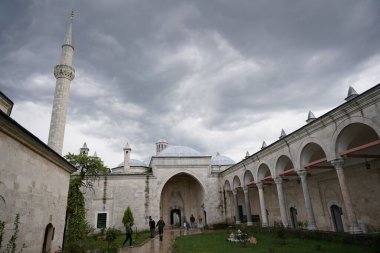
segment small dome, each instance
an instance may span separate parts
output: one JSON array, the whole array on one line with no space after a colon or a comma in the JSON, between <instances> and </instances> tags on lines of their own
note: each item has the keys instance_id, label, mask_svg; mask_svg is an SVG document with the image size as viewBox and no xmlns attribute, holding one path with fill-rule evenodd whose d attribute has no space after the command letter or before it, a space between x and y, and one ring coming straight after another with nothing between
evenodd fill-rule
<instances>
[{"instance_id":1,"label":"small dome","mask_svg":"<svg viewBox=\"0 0 380 253\"><path fill-rule=\"evenodd\" d=\"M160 139L155 143L169 143L164 139Z\"/></svg>"},{"instance_id":2,"label":"small dome","mask_svg":"<svg viewBox=\"0 0 380 253\"><path fill-rule=\"evenodd\" d=\"M231 165L235 164L235 161L234 161L230 158L226 156L222 155L219 154L219 151L216 155L211 158L211 165Z\"/></svg>"},{"instance_id":3,"label":"small dome","mask_svg":"<svg viewBox=\"0 0 380 253\"><path fill-rule=\"evenodd\" d=\"M130 159L130 167L142 167L140 166L146 167L147 165L143 162L136 159ZM120 163L117 167L119 167L124 166L124 162Z\"/></svg>"},{"instance_id":4,"label":"small dome","mask_svg":"<svg viewBox=\"0 0 380 253\"><path fill-rule=\"evenodd\" d=\"M189 147L183 146L170 146L168 147L162 151L160 153L158 156L163 157L180 157L197 156L201 156L203 155L199 152Z\"/></svg>"}]
</instances>

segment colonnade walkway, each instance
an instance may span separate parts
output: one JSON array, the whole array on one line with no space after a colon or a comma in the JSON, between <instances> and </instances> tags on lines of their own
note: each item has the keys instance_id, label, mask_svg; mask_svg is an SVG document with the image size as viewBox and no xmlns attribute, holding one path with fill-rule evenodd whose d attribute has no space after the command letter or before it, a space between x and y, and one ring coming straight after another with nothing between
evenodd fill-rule
<instances>
[{"instance_id":1,"label":"colonnade walkway","mask_svg":"<svg viewBox=\"0 0 380 253\"><path fill-rule=\"evenodd\" d=\"M200 233L202 231L199 229L195 229L187 231L183 229L164 229L163 241L160 241L158 235L155 236L155 238L151 239L142 245L138 247L129 248L129 246L125 246L125 247L120 249L119 253L168 253L176 237L183 235Z\"/></svg>"}]
</instances>

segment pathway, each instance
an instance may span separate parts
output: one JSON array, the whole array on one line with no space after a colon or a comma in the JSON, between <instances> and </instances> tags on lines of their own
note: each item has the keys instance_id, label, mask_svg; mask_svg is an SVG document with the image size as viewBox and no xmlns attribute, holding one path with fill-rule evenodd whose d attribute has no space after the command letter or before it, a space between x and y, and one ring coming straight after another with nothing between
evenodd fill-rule
<instances>
[{"instance_id":1,"label":"pathway","mask_svg":"<svg viewBox=\"0 0 380 253\"><path fill-rule=\"evenodd\" d=\"M150 240L143 245L139 247L130 248L126 246L119 251L119 253L168 253L168 252L176 237L183 235L189 234L200 233L200 230L185 231L182 229L165 229L164 232L163 241L160 241L158 235L155 236L155 238Z\"/></svg>"}]
</instances>

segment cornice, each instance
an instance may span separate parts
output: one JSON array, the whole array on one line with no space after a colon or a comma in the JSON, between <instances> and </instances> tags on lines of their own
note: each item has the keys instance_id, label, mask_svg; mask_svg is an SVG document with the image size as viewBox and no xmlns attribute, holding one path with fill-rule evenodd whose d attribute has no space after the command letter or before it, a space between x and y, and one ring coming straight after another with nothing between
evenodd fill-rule
<instances>
[{"instance_id":1,"label":"cornice","mask_svg":"<svg viewBox=\"0 0 380 253\"><path fill-rule=\"evenodd\" d=\"M346 117L347 119L351 115L370 107L380 101L380 84L377 85L354 98L336 107L309 123L289 134L283 138L269 145L265 148L255 153L236 164L218 174L222 176L225 176L238 170L244 167L244 165L258 161L262 158L279 150L283 149L286 145L290 145L300 140L317 132L321 129L340 121Z\"/></svg>"},{"instance_id":2,"label":"cornice","mask_svg":"<svg viewBox=\"0 0 380 253\"><path fill-rule=\"evenodd\" d=\"M76 171L76 168L72 165L65 159L54 151L44 143L31 133L1 111L0 112L0 130L5 134L16 140L24 145L36 153L48 160L67 172L72 173Z\"/></svg>"}]
</instances>

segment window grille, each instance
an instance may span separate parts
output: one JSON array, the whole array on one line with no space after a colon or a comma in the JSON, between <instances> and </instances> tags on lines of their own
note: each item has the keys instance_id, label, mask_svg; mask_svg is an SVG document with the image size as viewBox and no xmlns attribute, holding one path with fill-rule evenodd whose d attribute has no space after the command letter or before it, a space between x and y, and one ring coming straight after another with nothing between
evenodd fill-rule
<instances>
[{"instance_id":1,"label":"window grille","mask_svg":"<svg viewBox=\"0 0 380 253\"><path fill-rule=\"evenodd\" d=\"M97 228L99 229L106 228L107 220L107 213L98 213L97 216Z\"/></svg>"}]
</instances>

